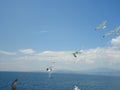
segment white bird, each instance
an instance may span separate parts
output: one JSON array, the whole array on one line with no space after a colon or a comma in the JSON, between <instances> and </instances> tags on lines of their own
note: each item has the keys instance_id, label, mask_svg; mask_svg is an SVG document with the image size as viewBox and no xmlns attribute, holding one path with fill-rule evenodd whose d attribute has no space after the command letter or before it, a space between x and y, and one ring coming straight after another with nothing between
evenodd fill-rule
<instances>
[{"instance_id":1,"label":"white bird","mask_svg":"<svg viewBox=\"0 0 120 90\"><path fill-rule=\"evenodd\" d=\"M48 67L46 70L49 72L51 72L52 71L52 67Z\"/></svg>"},{"instance_id":2,"label":"white bird","mask_svg":"<svg viewBox=\"0 0 120 90\"><path fill-rule=\"evenodd\" d=\"M78 86L75 85L74 90L80 90L78 87Z\"/></svg>"},{"instance_id":3,"label":"white bird","mask_svg":"<svg viewBox=\"0 0 120 90\"><path fill-rule=\"evenodd\" d=\"M45 69L48 71L48 75L50 79L52 71L52 66Z\"/></svg>"},{"instance_id":4,"label":"white bird","mask_svg":"<svg viewBox=\"0 0 120 90\"><path fill-rule=\"evenodd\" d=\"M114 34L118 34L119 30L120 30L120 26L117 27L113 30L108 32L103 35L103 38L109 35Z\"/></svg>"},{"instance_id":5,"label":"white bird","mask_svg":"<svg viewBox=\"0 0 120 90\"><path fill-rule=\"evenodd\" d=\"M106 27L106 23L107 25L108 20L104 20L101 24L96 27L95 30L101 29L105 29Z\"/></svg>"}]
</instances>

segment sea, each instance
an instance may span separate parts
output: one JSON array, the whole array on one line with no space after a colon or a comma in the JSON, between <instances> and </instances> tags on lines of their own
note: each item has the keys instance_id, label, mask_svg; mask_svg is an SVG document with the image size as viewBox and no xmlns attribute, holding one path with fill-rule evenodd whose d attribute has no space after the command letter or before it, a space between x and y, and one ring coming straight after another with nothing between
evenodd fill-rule
<instances>
[{"instance_id":1,"label":"sea","mask_svg":"<svg viewBox=\"0 0 120 90\"><path fill-rule=\"evenodd\" d=\"M0 72L0 90L11 90L11 86L12 82L16 79L18 79L17 84L17 90L74 90L75 85L79 87L80 89L81 90L120 90L120 76L112 76L96 75L89 75L81 74L65 73L52 73L51 77L48 77L48 73L36 72Z\"/></svg>"}]
</instances>

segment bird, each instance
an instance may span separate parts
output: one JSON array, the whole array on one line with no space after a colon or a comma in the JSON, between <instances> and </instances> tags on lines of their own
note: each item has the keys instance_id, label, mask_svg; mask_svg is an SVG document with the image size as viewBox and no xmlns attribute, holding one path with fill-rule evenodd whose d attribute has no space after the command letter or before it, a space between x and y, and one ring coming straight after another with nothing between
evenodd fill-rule
<instances>
[{"instance_id":1,"label":"bird","mask_svg":"<svg viewBox=\"0 0 120 90\"><path fill-rule=\"evenodd\" d=\"M119 30L120 30L120 26L117 26L115 29L108 32L103 35L103 38L109 35L114 34L118 34Z\"/></svg>"},{"instance_id":2,"label":"bird","mask_svg":"<svg viewBox=\"0 0 120 90\"><path fill-rule=\"evenodd\" d=\"M45 69L49 72L48 73L49 78L51 78L52 68L53 67L49 67Z\"/></svg>"},{"instance_id":3,"label":"bird","mask_svg":"<svg viewBox=\"0 0 120 90\"><path fill-rule=\"evenodd\" d=\"M52 71L52 67L49 67L45 69L49 72Z\"/></svg>"},{"instance_id":4,"label":"bird","mask_svg":"<svg viewBox=\"0 0 120 90\"><path fill-rule=\"evenodd\" d=\"M74 90L81 90L78 88L79 87L75 85L74 88Z\"/></svg>"},{"instance_id":5,"label":"bird","mask_svg":"<svg viewBox=\"0 0 120 90\"><path fill-rule=\"evenodd\" d=\"M76 57L77 57L76 53L73 53L73 56Z\"/></svg>"},{"instance_id":6,"label":"bird","mask_svg":"<svg viewBox=\"0 0 120 90\"><path fill-rule=\"evenodd\" d=\"M73 53L73 55L76 59L77 55L77 54L81 54L81 52L77 51Z\"/></svg>"},{"instance_id":7,"label":"bird","mask_svg":"<svg viewBox=\"0 0 120 90\"><path fill-rule=\"evenodd\" d=\"M12 86L12 90L16 90L16 86L18 79L15 79L12 83L11 88Z\"/></svg>"},{"instance_id":8,"label":"bird","mask_svg":"<svg viewBox=\"0 0 120 90\"><path fill-rule=\"evenodd\" d=\"M95 30L104 29L106 28L106 23L107 25L108 20L105 20L95 28Z\"/></svg>"}]
</instances>

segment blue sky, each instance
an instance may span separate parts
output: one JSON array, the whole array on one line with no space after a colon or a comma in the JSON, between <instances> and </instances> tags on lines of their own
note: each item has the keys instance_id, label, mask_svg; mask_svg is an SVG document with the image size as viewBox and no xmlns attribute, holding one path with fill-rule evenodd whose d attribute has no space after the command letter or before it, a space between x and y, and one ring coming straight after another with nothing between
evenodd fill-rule
<instances>
[{"instance_id":1,"label":"blue sky","mask_svg":"<svg viewBox=\"0 0 120 90\"><path fill-rule=\"evenodd\" d=\"M110 68L119 69L120 60L118 60L120 56L120 39L119 35L111 35L105 38L102 38L103 34L109 31L114 29L115 27L120 25L119 20L120 22L120 10L119 12L120 4L119 6L120 0L99 0L101 1L93 0L0 0L0 13L1 11L0 18L0 70L5 71L3 70L10 71L44 71L46 67L52 65L52 62L56 62L54 67L58 70L68 70L79 71L91 68L104 68L102 67ZM107 27L106 29L100 30L95 31L95 27L105 20L108 20ZM77 50L81 50L83 52L76 60L71 54Z\"/></svg>"}]
</instances>

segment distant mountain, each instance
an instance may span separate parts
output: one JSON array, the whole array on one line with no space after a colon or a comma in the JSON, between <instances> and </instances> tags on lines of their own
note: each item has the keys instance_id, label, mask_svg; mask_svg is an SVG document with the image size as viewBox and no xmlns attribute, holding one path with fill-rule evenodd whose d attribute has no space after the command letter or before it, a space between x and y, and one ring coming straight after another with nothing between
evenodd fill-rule
<instances>
[{"instance_id":1,"label":"distant mountain","mask_svg":"<svg viewBox=\"0 0 120 90\"><path fill-rule=\"evenodd\" d=\"M78 71L64 70L57 70L53 72L58 73L70 73L83 74L97 75L101 75L114 76L120 76L120 70L118 70L107 68L94 68L96 69L92 69L83 71Z\"/></svg>"},{"instance_id":2,"label":"distant mountain","mask_svg":"<svg viewBox=\"0 0 120 90\"><path fill-rule=\"evenodd\" d=\"M107 68L95 68L97 69L93 69L82 72L82 73L89 74L99 75L103 75L116 76L120 76L120 70L118 70Z\"/></svg>"},{"instance_id":3,"label":"distant mountain","mask_svg":"<svg viewBox=\"0 0 120 90\"><path fill-rule=\"evenodd\" d=\"M77 73L75 71L69 70L56 70L53 72L58 73Z\"/></svg>"}]
</instances>

